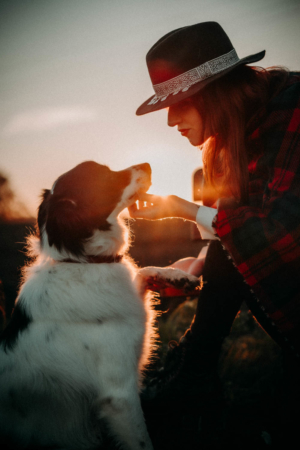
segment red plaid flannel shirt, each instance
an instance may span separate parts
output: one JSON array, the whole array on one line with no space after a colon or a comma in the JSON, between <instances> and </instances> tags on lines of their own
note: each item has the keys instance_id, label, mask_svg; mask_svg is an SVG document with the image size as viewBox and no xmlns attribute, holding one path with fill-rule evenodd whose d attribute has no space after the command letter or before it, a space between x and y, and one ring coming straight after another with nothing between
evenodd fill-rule
<instances>
[{"instance_id":1,"label":"red plaid flannel shirt","mask_svg":"<svg viewBox=\"0 0 300 450\"><path fill-rule=\"evenodd\" d=\"M232 257L238 269L254 293L259 305L285 339L300 353L300 73L291 73L287 85L268 105L257 129L248 137L247 150L250 156L249 171L249 203L245 205L238 205L225 199L220 200L217 214L213 224L217 235Z\"/></svg>"}]
</instances>

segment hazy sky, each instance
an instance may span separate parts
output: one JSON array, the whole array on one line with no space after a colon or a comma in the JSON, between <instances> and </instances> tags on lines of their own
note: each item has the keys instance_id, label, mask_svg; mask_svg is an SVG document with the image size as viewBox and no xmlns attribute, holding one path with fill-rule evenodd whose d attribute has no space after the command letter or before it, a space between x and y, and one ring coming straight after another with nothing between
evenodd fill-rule
<instances>
[{"instance_id":1,"label":"hazy sky","mask_svg":"<svg viewBox=\"0 0 300 450\"><path fill-rule=\"evenodd\" d=\"M228 34L240 58L263 50L267 51L265 59L260 62L261 66L284 65L293 70L300 70L300 0L6 0L0 0L0 170L10 178L13 189L34 215L42 188L50 188L57 176L84 160L92 159L118 170L134 164L149 162L153 170L153 186L149 192L165 195L175 194L191 200L191 174L201 163L201 153L176 131L166 126L166 110L139 117L135 115L136 108L153 94L145 62L145 56L150 47L162 36L173 29L203 21L212 20L219 22Z\"/></svg>"}]
</instances>

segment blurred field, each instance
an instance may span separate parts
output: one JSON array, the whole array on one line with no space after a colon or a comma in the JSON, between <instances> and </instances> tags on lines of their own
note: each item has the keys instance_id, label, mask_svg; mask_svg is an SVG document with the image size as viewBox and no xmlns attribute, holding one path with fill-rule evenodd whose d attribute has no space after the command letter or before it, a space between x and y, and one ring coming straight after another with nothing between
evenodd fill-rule
<instances>
[{"instance_id":1,"label":"blurred field","mask_svg":"<svg viewBox=\"0 0 300 450\"><path fill-rule=\"evenodd\" d=\"M20 279L20 271L26 260L25 249L25 238L34 228L34 223L30 222L0 222L0 281L1 279L6 302L6 312L8 317L10 315L18 290Z\"/></svg>"}]
</instances>

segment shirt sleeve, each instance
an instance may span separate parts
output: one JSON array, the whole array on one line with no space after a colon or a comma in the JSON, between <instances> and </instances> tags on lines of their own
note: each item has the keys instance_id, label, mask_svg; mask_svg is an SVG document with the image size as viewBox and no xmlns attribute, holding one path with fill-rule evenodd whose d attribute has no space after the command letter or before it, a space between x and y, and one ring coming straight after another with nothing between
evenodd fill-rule
<instances>
[{"instance_id":1,"label":"shirt sleeve","mask_svg":"<svg viewBox=\"0 0 300 450\"><path fill-rule=\"evenodd\" d=\"M208 240L218 239L218 238L215 233L215 231L212 225L213 220L217 213L217 210L214 208L204 206L200 206L197 213L196 218L196 223L202 239L210 239Z\"/></svg>"}]
</instances>

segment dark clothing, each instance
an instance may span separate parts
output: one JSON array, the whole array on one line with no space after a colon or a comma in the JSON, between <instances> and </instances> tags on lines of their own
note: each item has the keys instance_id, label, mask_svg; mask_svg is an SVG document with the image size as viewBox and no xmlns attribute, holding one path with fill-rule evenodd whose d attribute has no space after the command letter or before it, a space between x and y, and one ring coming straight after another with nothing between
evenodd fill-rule
<instances>
[{"instance_id":1,"label":"dark clothing","mask_svg":"<svg viewBox=\"0 0 300 450\"><path fill-rule=\"evenodd\" d=\"M253 315L264 329L277 344L280 345L287 355L291 355L291 350L282 335L272 321L258 306L256 298L242 276L237 270L233 263L232 259L227 252L222 246L219 240L212 240L209 246L203 271L203 288L200 296L198 300L197 311L191 327L193 334L198 335L208 336L212 338L217 335L221 338L228 336L235 318L240 309L243 302L245 302ZM296 356L292 353L292 357Z\"/></svg>"},{"instance_id":2,"label":"dark clothing","mask_svg":"<svg viewBox=\"0 0 300 450\"><path fill-rule=\"evenodd\" d=\"M217 235L231 256L237 268L254 294L252 307L257 309L257 314L262 313L270 325L276 329L281 341L296 354L300 355L300 74L291 73L287 85L267 106L263 116L259 118L259 125L247 139L247 150L249 157L249 202L246 206L220 198L218 211L213 224Z\"/></svg>"}]
</instances>

